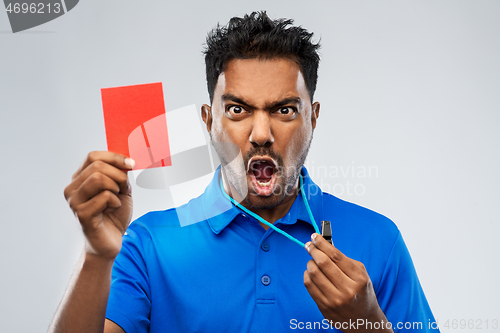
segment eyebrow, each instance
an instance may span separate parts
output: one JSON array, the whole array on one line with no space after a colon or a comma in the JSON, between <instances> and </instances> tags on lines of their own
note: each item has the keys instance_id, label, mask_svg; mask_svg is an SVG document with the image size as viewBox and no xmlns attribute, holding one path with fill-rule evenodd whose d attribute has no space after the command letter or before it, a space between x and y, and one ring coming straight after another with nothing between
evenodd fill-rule
<instances>
[{"instance_id":1,"label":"eyebrow","mask_svg":"<svg viewBox=\"0 0 500 333\"><path fill-rule=\"evenodd\" d=\"M302 100L298 97L289 97L283 99L279 101L269 103L265 105L266 110L267 109L271 109L275 108L289 104L293 104L302 105ZM226 93L228 94L223 94L221 97L223 102L232 101L242 105L253 109L255 108L243 99L237 96L230 93Z\"/></svg>"}]
</instances>

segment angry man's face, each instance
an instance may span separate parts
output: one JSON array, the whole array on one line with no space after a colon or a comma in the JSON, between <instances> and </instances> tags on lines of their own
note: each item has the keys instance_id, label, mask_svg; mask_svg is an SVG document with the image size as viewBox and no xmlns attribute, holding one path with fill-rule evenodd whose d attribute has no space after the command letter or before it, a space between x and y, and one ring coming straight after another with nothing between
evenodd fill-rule
<instances>
[{"instance_id":1,"label":"angry man's face","mask_svg":"<svg viewBox=\"0 0 500 333\"><path fill-rule=\"evenodd\" d=\"M231 196L249 208L268 209L278 206L287 198L294 198L298 185L298 177L308 152L319 111L319 103L312 104L304 79L297 63L288 58L266 59L233 59L228 62L224 72L220 74L214 93L212 106L204 105L202 109L202 117L206 124L213 144L221 161L225 188ZM232 163L236 153L229 146L238 147L241 152L242 163Z\"/></svg>"}]
</instances>

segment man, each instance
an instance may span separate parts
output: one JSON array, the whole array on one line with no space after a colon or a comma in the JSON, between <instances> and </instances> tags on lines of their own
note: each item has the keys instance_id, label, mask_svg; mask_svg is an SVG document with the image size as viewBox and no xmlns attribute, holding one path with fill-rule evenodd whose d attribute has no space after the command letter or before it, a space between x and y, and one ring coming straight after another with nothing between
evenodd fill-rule
<instances>
[{"instance_id":1,"label":"man","mask_svg":"<svg viewBox=\"0 0 500 333\"><path fill-rule=\"evenodd\" d=\"M201 114L221 161L221 166L203 195L176 209L146 214L129 225L132 208L131 193L125 170L133 169L134 162L127 157L110 152L91 152L64 193L81 224L86 240L85 252L51 326L53 332L184 332L278 332L299 329L353 332L428 331L434 321L400 232L390 220L378 214L324 193L312 182L303 166L319 116L320 104L313 102L319 59L312 35L302 28L291 26L292 20L270 20L265 13L253 13L242 18L232 18L228 25L214 29L207 39L206 62L208 88L211 105L202 105ZM315 231L315 224L322 220L331 221L334 247ZM179 217L198 222L184 227L179 225ZM286 238L307 242L304 248ZM243 158L239 164L236 158L235 146Z\"/></svg>"}]
</instances>

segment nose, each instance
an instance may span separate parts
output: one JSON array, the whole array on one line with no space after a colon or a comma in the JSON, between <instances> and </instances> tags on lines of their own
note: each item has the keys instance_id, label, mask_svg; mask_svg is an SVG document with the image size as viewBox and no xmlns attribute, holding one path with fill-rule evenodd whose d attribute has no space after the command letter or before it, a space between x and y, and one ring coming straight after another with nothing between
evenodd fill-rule
<instances>
[{"instance_id":1,"label":"nose","mask_svg":"<svg viewBox=\"0 0 500 333\"><path fill-rule=\"evenodd\" d=\"M255 146L261 146L268 147L272 145L274 141L274 138L272 133L271 124L271 118L268 112L255 112L254 114L251 134L249 139L251 143Z\"/></svg>"}]
</instances>

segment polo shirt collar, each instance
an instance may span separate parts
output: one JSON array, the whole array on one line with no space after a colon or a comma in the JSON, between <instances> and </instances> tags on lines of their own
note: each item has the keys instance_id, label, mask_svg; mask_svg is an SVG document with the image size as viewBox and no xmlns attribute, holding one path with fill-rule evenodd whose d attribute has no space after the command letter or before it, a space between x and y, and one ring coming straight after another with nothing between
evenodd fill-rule
<instances>
[{"instance_id":1,"label":"polo shirt collar","mask_svg":"<svg viewBox=\"0 0 500 333\"><path fill-rule=\"evenodd\" d=\"M313 182L306 168L303 165L301 172L303 179L303 185L301 191L304 191L306 199L308 203L315 221L317 224L319 229L321 229L321 220L323 220L323 193L318 185ZM303 199L302 194L300 191L289 211L289 215L284 218L280 221L283 224L294 224L298 220L306 222L314 227L313 222L310 217Z\"/></svg>"},{"instance_id":2,"label":"polo shirt collar","mask_svg":"<svg viewBox=\"0 0 500 333\"><path fill-rule=\"evenodd\" d=\"M202 196L202 204L205 217L214 233L219 234L241 211L228 200L223 194L220 186L221 170L220 164L216 170L211 182L205 190Z\"/></svg>"},{"instance_id":3,"label":"polo shirt collar","mask_svg":"<svg viewBox=\"0 0 500 333\"><path fill-rule=\"evenodd\" d=\"M243 212L229 201L224 195L220 186L221 166L219 166L215 172L214 176L202 196L202 204L205 217L212 230L215 234L219 234L226 226L234 220L234 218ZM323 218L323 208L322 191L311 179L305 167L303 167L301 173L303 177L303 186L302 190L305 191L306 198L318 227L320 228L320 222ZM314 225L310 218L300 192L286 216L281 219L281 224L294 224L297 220L301 220L312 225Z\"/></svg>"}]
</instances>

